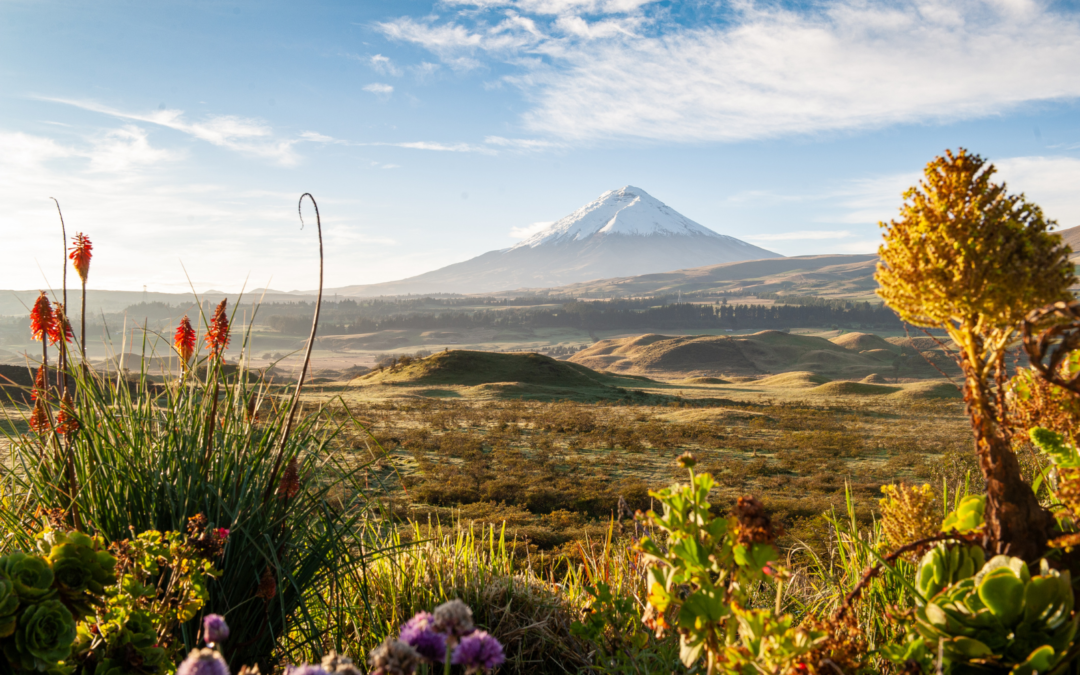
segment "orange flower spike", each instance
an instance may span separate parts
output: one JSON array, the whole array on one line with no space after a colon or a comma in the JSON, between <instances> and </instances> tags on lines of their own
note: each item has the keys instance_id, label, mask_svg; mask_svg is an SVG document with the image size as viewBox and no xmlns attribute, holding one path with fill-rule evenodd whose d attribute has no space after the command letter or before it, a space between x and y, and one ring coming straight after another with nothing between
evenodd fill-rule
<instances>
[{"instance_id":1,"label":"orange flower spike","mask_svg":"<svg viewBox=\"0 0 1080 675\"><path fill-rule=\"evenodd\" d=\"M36 403L30 416L29 425L34 432L41 434L46 432L49 427L49 418L45 406L44 401L39 399Z\"/></svg>"},{"instance_id":2,"label":"orange flower spike","mask_svg":"<svg viewBox=\"0 0 1080 675\"><path fill-rule=\"evenodd\" d=\"M67 319L65 311L62 303L56 303L53 315L54 319L52 324L48 331L50 344L56 345L60 342L61 338L68 343L73 342L73 332L70 323ZM61 325L64 327L61 333Z\"/></svg>"},{"instance_id":3,"label":"orange flower spike","mask_svg":"<svg viewBox=\"0 0 1080 675\"><path fill-rule=\"evenodd\" d=\"M174 346L186 366L187 363L195 353L196 335L189 319L185 314L176 331L174 339Z\"/></svg>"},{"instance_id":4,"label":"orange flower spike","mask_svg":"<svg viewBox=\"0 0 1080 675\"><path fill-rule=\"evenodd\" d=\"M31 393L31 400L36 401L40 398L47 401L48 391L48 384L46 381L46 374L44 368L39 367L36 372L35 383Z\"/></svg>"},{"instance_id":5,"label":"orange flower spike","mask_svg":"<svg viewBox=\"0 0 1080 675\"><path fill-rule=\"evenodd\" d=\"M77 273L84 284L86 283L92 255L92 246L91 242L87 236L81 233L77 233L73 239L73 249L69 256Z\"/></svg>"},{"instance_id":6,"label":"orange flower spike","mask_svg":"<svg viewBox=\"0 0 1080 675\"><path fill-rule=\"evenodd\" d=\"M51 337L56 329L55 324L55 316L50 302L45 292L42 291L31 312L31 323L32 339L36 341L42 341L47 334Z\"/></svg>"},{"instance_id":7,"label":"orange flower spike","mask_svg":"<svg viewBox=\"0 0 1080 675\"><path fill-rule=\"evenodd\" d=\"M209 349L214 356L220 356L228 346L230 341L230 328L226 311L227 299L223 299L216 308L210 323L209 329L205 337L205 341Z\"/></svg>"},{"instance_id":8,"label":"orange flower spike","mask_svg":"<svg viewBox=\"0 0 1080 675\"><path fill-rule=\"evenodd\" d=\"M57 431L62 435L68 436L79 431L80 427L79 421L74 414L74 405L71 397L69 393L65 393L57 419Z\"/></svg>"}]
</instances>

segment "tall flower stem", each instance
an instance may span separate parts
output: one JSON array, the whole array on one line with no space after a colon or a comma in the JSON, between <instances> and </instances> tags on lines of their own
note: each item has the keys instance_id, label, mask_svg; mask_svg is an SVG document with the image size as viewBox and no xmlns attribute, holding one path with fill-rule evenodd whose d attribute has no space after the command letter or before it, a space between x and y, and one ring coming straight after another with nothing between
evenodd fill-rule
<instances>
[{"instance_id":1,"label":"tall flower stem","mask_svg":"<svg viewBox=\"0 0 1080 675\"><path fill-rule=\"evenodd\" d=\"M287 442L291 432L300 394L306 378L319 320L323 292L324 260L323 243L321 229L321 218L316 201L310 193L303 193L300 198L298 204L298 212L301 222L301 230L304 225L301 207L305 197L309 198L314 206L316 217L320 259L319 272L319 286L312 326L300 375L290 403L289 411L271 477L268 483L265 498L269 499L279 473Z\"/></svg>"},{"instance_id":2,"label":"tall flower stem","mask_svg":"<svg viewBox=\"0 0 1080 675\"><path fill-rule=\"evenodd\" d=\"M56 205L61 224L64 249L62 284L62 303L65 322L68 309L67 286L68 252L68 241L66 235L66 227L58 200L54 197L50 197ZM59 392L62 397L67 388L66 359L66 345L62 339L59 350L57 376ZM61 330L63 335L64 328L62 325Z\"/></svg>"}]
</instances>

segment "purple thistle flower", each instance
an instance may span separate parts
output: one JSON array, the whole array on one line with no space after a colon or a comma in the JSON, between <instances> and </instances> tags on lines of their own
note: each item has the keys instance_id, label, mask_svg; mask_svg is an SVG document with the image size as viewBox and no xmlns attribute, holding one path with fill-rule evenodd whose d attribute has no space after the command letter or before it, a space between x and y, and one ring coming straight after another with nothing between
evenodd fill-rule
<instances>
[{"instance_id":1,"label":"purple thistle flower","mask_svg":"<svg viewBox=\"0 0 1080 675\"><path fill-rule=\"evenodd\" d=\"M228 639L230 632L229 628L223 617L218 614L209 614L204 617L203 622L203 638L206 643L211 644L215 644L220 643Z\"/></svg>"},{"instance_id":2,"label":"purple thistle flower","mask_svg":"<svg viewBox=\"0 0 1080 675\"><path fill-rule=\"evenodd\" d=\"M500 642L485 631L478 630L462 638L452 655L451 663L455 665L461 665L465 667L465 672L470 675L479 671L488 672L505 662L504 650Z\"/></svg>"},{"instance_id":3,"label":"purple thistle flower","mask_svg":"<svg viewBox=\"0 0 1080 675\"><path fill-rule=\"evenodd\" d=\"M219 653L210 649L197 649L190 652L188 656L176 670L176 675L230 675L229 669Z\"/></svg>"},{"instance_id":4,"label":"purple thistle flower","mask_svg":"<svg viewBox=\"0 0 1080 675\"><path fill-rule=\"evenodd\" d=\"M412 646L425 660L435 663L441 663L445 660L446 646L446 636L434 629L434 616L430 613L421 610L402 626L400 633L400 640Z\"/></svg>"}]
</instances>

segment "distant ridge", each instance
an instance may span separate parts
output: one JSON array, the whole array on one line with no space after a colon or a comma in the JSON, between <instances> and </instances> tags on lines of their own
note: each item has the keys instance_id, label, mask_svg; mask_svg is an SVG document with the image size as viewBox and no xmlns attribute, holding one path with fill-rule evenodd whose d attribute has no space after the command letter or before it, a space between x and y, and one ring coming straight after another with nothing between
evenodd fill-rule
<instances>
[{"instance_id":1,"label":"distant ridge","mask_svg":"<svg viewBox=\"0 0 1080 675\"><path fill-rule=\"evenodd\" d=\"M715 264L782 256L732 237L715 232L687 218L639 188L627 186L608 192L542 231L510 248L489 252L469 260L399 281L339 288L329 291L348 296L363 296L444 293L486 293L526 288L545 288L596 279L639 275Z\"/></svg>"}]
</instances>

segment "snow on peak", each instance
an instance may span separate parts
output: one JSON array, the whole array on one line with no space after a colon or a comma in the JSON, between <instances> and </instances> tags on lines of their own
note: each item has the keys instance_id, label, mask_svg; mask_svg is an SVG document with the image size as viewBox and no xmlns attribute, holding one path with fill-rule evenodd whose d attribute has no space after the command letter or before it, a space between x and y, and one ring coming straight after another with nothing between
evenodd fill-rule
<instances>
[{"instance_id":1,"label":"snow on peak","mask_svg":"<svg viewBox=\"0 0 1080 675\"><path fill-rule=\"evenodd\" d=\"M685 217L639 188L626 186L620 189L605 192L597 199L514 246L513 249L580 240L595 236L612 234L644 236L659 235L698 235L727 238Z\"/></svg>"}]
</instances>

